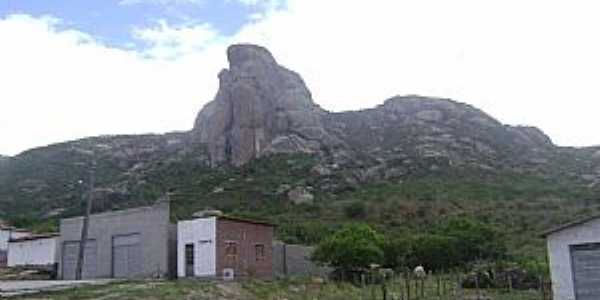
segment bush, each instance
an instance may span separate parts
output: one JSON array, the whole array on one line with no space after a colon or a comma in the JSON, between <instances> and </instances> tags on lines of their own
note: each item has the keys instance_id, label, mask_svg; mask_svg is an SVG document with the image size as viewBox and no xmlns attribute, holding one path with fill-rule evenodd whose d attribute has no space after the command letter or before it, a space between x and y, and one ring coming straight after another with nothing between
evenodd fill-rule
<instances>
[{"instance_id":1,"label":"bush","mask_svg":"<svg viewBox=\"0 0 600 300\"><path fill-rule=\"evenodd\" d=\"M355 201L345 207L344 210L345 215L349 218L354 219L362 219L366 217L367 209L365 203L361 201Z\"/></svg>"},{"instance_id":2,"label":"bush","mask_svg":"<svg viewBox=\"0 0 600 300\"><path fill-rule=\"evenodd\" d=\"M507 248L503 238L497 230L491 226L469 218L455 218L443 225L437 233L452 238L458 241L455 245L455 250L457 255L456 259L462 265L478 260L485 260L494 261L506 258Z\"/></svg>"},{"instance_id":3,"label":"bush","mask_svg":"<svg viewBox=\"0 0 600 300\"><path fill-rule=\"evenodd\" d=\"M372 264L382 264L384 257L384 253L382 247L384 241L383 237L366 224L352 224L346 226L321 242L317 247L313 255L313 259L318 262L330 265L342 271L342 272L367 268Z\"/></svg>"}]
</instances>

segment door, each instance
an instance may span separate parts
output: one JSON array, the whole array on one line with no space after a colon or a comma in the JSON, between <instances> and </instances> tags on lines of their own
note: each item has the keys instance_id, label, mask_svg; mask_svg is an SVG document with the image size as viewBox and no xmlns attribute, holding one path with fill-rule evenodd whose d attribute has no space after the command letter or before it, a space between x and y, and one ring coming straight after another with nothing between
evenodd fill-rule
<instances>
[{"instance_id":1,"label":"door","mask_svg":"<svg viewBox=\"0 0 600 300\"><path fill-rule=\"evenodd\" d=\"M62 278L65 280L76 280L76 271L80 245L80 241L67 241L63 243L61 264L62 262ZM82 272L82 279L91 279L96 277L97 263L97 245L95 240L87 240L85 247Z\"/></svg>"},{"instance_id":2,"label":"door","mask_svg":"<svg viewBox=\"0 0 600 300\"><path fill-rule=\"evenodd\" d=\"M195 259L194 244L186 244L185 247L185 276L188 277L194 277L195 275L194 269L195 263Z\"/></svg>"},{"instance_id":3,"label":"door","mask_svg":"<svg viewBox=\"0 0 600 300\"><path fill-rule=\"evenodd\" d=\"M573 277L575 292L576 296L576 300L596 300L600 299L600 243L595 243L593 244L575 245L571 246L571 254Z\"/></svg>"},{"instance_id":4,"label":"door","mask_svg":"<svg viewBox=\"0 0 600 300\"><path fill-rule=\"evenodd\" d=\"M112 250L113 258L113 264L112 269L114 278L133 278L140 277L142 273L142 251L140 234L134 234L114 236L113 239L113 246Z\"/></svg>"}]
</instances>

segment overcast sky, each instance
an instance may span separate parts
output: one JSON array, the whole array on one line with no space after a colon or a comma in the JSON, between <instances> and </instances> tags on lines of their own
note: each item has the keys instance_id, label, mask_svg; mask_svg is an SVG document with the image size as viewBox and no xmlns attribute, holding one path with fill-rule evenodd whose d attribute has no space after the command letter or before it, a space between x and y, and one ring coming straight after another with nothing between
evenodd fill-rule
<instances>
[{"instance_id":1,"label":"overcast sky","mask_svg":"<svg viewBox=\"0 0 600 300\"><path fill-rule=\"evenodd\" d=\"M514 0L493 1L479 0L393 0L104 0L80 1L0 0L0 154L13 155L30 148L92 135L161 132L190 129L198 110L214 97L218 87L217 72L226 66L225 47L234 42L252 42L268 47L279 62L302 75L318 104L332 112L372 107L395 95L416 94L449 98L475 105L505 123L533 125L543 129L558 145L583 146L600 144L600 37L600 5L598 1Z\"/></svg>"}]
</instances>

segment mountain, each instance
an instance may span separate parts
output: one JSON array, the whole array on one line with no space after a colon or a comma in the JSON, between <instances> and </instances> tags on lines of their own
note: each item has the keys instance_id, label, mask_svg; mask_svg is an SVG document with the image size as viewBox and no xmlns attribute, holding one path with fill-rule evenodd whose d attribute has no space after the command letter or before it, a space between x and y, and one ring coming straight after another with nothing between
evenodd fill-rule
<instances>
[{"instance_id":1,"label":"mountain","mask_svg":"<svg viewBox=\"0 0 600 300\"><path fill-rule=\"evenodd\" d=\"M13 157L0 159L0 219L27 218L30 222L77 214L82 211L82 199L89 191L86 184L94 165L96 210L108 210L148 204L167 191L173 192L175 218L189 217L194 211L208 207L221 209L227 212L271 219L281 225L279 234L303 242L314 242L310 232L320 232L323 224L342 222L357 217L345 215L344 208L355 202L365 203L367 208L360 218L388 229L420 226L449 215L467 214L529 233L517 237L531 237L537 229L579 214L588 213L600 199L600 147L574 148L557 146L538 128L505 125L477 108L451 100L416 96L397 96L372 109L343 112L328 112L317 105L300 75L278 64L271 53L260 45L232 45L227 52L230 67L219 73L220 86L214 99L201 109L191 130L157 135L102 136L61 143L27 151Z\"/></svg>"},{"instance_id":2,"label":"mountain","mask_svg":"<svg viewBox=\"0 0 600 300\"><path fill-rule=\"evenodd\" d=\"M352 112L333 113L325 111L315 104L307 87L299 75L279 65L266 49L251 45L235 45L228 49L229 68L219 73L220 87L215 98L200 111L191 134L198 143L206 145L212 165L229 164L240 166L253 159L275 153L302 153L317 154L330 164L352 168L367 168L364 179L375 179L401 176L409 173L448 167L493 170L513 170L519 172L537 171L556 175L575 176L594 184L599 182L600 177L591 156L586 157L586 151L558 147L540 130L534 127L510 126L504 125L477 108L450 100L415 96L393 97L376 108ZM572 160L573 164L563 165L558 162L564 159Z\"/></svg>"}]
</instances>

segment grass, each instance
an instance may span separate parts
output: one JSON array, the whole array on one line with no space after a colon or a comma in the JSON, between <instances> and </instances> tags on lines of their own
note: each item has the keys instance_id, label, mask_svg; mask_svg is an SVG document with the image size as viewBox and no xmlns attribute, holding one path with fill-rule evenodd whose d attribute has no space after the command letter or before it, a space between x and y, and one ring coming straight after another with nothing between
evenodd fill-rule
<instances>
[{"instance_id":1,"label":"grass","mask_svg":"<svg viewBox=\"0 0 600 300\"><path fill-rule=\"evenodd\" d=\"M137 281L113 283L103 286L94 286L22 297L17 299L41 300L52 299L60 300L89 299L101 299L105 300L118 299L124 299L139 300L143 299L156 300L160 299L171 300L190 299L259 300L366 300L383 299L381 285L369 285L363 289L347 283L319 283L303 279L294 280L261 281L225 282L215 282L191 280L165 281ZM504 290L484 290L480 292L496 300L529 300L540 299L541 295L536 291L514 291L510 293ZM449 286L447 294L441 297L437 296L437 284L432 280L428 280L425 287L425 296L419 300L461 299L452 295ZM387 285L388 299L400 299L400 285L396 282ZM469 299L476 294L474 290L465 290L463 295L469 295ZM415 299L414 289L411 299Z\"/></svg>"}]
</instances>

